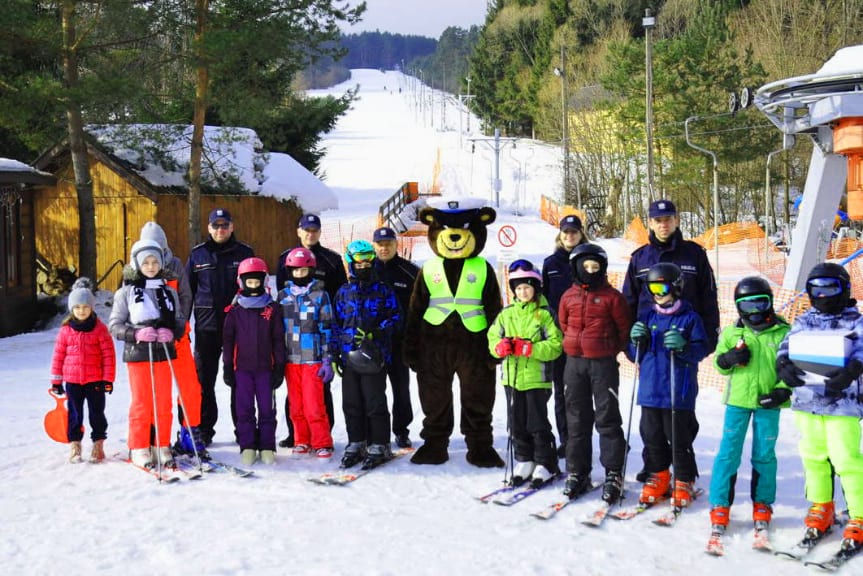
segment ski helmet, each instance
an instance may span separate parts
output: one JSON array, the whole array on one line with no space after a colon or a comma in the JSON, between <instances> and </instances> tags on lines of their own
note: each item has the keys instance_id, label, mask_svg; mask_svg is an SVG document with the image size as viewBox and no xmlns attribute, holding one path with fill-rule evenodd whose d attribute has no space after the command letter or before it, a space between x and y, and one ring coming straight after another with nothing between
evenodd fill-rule
<instances>
[{"instance_id":1,"label":"ski helmet","mask_svg":"<svg viewBox=\"0 0 863 576\"><path fill-rule=\"evenodd\" d=\"M309 285L314 278L314 273L316 266L316 259L313 253L308 249L303 247L299 247L291 250L285 258L285 267L290 278L296 286L303 287ZM303 276L297 276L295 273L298 268L308 268L308 273Z\"/></svg>"},{"instance_id":2,"label":"ski helmet","mask_svg":"<svg viewBox=\"0 0 863 576\"><path fill-rule=\"evenodd\" d=\"M258 257L251 257L243 260L238 267L238 277L237 279L241 294L245 296L258 296L263 294L266 289L266 280L268 273L268 268L266 262L262 259ZM246 279L255 278L261 281L259 287L250 289L246 285Z\"/></svg>"},{"instance_id":3,"label":"ski helmet","mask_svg":"<svg viewBox=\"0 0 863 576\"><path fill-rule=\"evenodd\" d=\"M508 280L509 286L513 293L518 285L526 283L533 287L535 291L535 296L539 294L542 286L542 276L535 270L528 270L518 269L508 274Z\"/></svg>"},{"instance_id":4,"label":"ski helmet","mask_svg":"<svg viewBox=\"0 0 863 576\"><path fill-rule=\"evenodd\" d=\"M358 348L351 350L346 356L346 361L347 365L360 374L374 374L379 372L383 369L384 365L383 359L380 350L375 346L371 340L364 339Z\"/></svg>"},{"instance_id":5,"label":"ski helmet","mask_svg":"<svg viewBox=\"0 0 863 576\"><path fill-rule=\"evenodd\" d=\"M299 247L291 250L287 255L284 263L286 267L295 268L305 267L312 268L316 268L316 259L313 253L309 250L303 247Z\"/></svg>"},{"instance_id":6,"label":"ski helmet","mask_svg":"<svg viewBox=\"0 0 863 576\"><path fill-rule=\"evenodd\" d=\"M676 299L679 299L682 294L684 284L684 280L681 269L675 263L665 262L662 262L652 265L648 271L646 280L647 286L650 293L655 296L662 296L669 293ZM661 285L666 285L663 291Z\"/></svg>"},{"instance_id":7,"label":"ski helmet","mask_svg":"<svg viewBox=\"0 0 863 576\"><path fill-rule=\"evenodd\" d=\"M570 252L569 259L573 277L580 283L587 286L598 286L607 273L608 259L607 254L600 246L590 243L584 243L578 245ZM587 260L592 260L598 262L600 267L599 271L594 273L589 273L584 270L583 262Z\"/></svg>"},{"instance_id":8,"label":"ski helmet","mask_svg":"<svg viewBox=\"0 0 863 576\"><path fill-rule=\"evenodd\" d=\"M743 323L756 330L761 330L775 323L775 316L773 308L773 294L769 283L766 279L756 276L749 276L740 280L734 289L734 298L736 307Z\"/></svg>"},{"instance_id":9,"label":"ski helmet","mask_svg":"<svg viewBox=\"0 0 863 576\"><path fill-rule=\"evenodd\" d=\"M808 276L806 283L806 291L813 307L820 312L830 314L838 314L846 307L850 305L851 297L851 288L850 275L841 265L834 263L819 263L813 267Z\"/></svg>"},{"instance_id":10,"label":"ski helmet","mask_svg":"<svg viewBox=\"0 0 863 576\"><path fill-rule=\"evenodd\" d=\"M352 278L358 278L354 264L358 261L373 261L376 257L373 245L366 240L355 240L348 244L345 254L345 259L348 265L349 273Z\"/></svg>"}]
</instances>

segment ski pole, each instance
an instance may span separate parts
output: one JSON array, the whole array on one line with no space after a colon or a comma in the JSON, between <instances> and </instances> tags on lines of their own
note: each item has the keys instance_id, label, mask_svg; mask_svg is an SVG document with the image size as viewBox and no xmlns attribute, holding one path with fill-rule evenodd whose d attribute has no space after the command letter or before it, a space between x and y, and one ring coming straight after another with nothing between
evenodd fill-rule
<instances>
[{"instance_id":1,"label":"ski pole","mask_svg":"<svg viewBox=\"0 0 863 576\"><path fill-rule=\"evenodd\" d=\"M676 422L675 413L675 397L676 393L675 372L675 354L673 350L669 350L670 354L670 387L671 395L670 399L671 405L671 436L670 440L672 455L672 471L671 480L672 494L671 501L673 510L677 511L679 507L675 501L674 492L676 485L677 472L676 449L676 441L675 426Z\"/></svg>"},{"instance_id":2,"label":"ski pole","mask_svg":"<svg viewBox=\"0 0 863 576\"><path fill-rule=\"evenodd\" d=\"M510 484L510 473L514 475L514 451L512 425L512 399L514 392L514 385L507 387L511 389L506 391L507 411L507 428L508 432L507 445L507 459L504 478L504 484ZM507 380L512 382L513 373L509 370L511 357L507 356L505 361L507 365Z\"/></svg>"},{"instance_id":3,"label":"ski pole","mask_svg":"<svg viewBox=\"0 0 863 576\"><path fill-rule=\"evenodd\" d=\"M152 342L148 342L149 365L151 380L151 386L153 409L152 421L155 428L155 435L157 468L159 475L159 481L162 482L162 470L163 466L160 447L158 446L160 437L159 432L159 428L157 414L156 389L154 369L154 357L153 353Z\"/></svg>"},{"instance_id":4,"label":"ski pole","mask_svg":"<svg viewBox=\"0 0 863 576\"><path fill-rule=\"evenodd\" d=\"M163 342L163 347L172 377L172 380L176 388L180 406L185 416L189 414L184 401L176 374L174 370L167 343ZM190 437L194 455L199 470L203 475L203 467L201 459L197 449L196 443L193 436L191 427L188 423L188 417L183 417L181 424L186 430Z\"/></svg>"},{"instance_id":5,"label":"ski pole","mask_svg":"<svg viewBox=\"0 0 863 576\"><path fill-rule=\"evenodd\" d=\"M627 428L625 440L625 447L624 460L621 475L621 482L625 485L628 456L630 448L631 427L635 401L639 385L640 373L640 342L636 342L635 357L635 364L632 389L630 403L629 412L627 420ZM622 500L624 491L621 489L621 497L617 502L619 505Z\"/></svg>"}]
</instances>

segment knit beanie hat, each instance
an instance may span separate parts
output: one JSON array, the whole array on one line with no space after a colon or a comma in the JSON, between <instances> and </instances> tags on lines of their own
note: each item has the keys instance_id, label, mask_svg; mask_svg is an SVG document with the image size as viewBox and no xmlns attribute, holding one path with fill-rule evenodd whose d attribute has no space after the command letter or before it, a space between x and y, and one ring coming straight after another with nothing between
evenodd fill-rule
<instances>
[{"instance_id":1,"label":"knit beanie hat","mask_svg":"<svg viewBox=\"0 0 863 576\"><path fill-rule=\"evenodd\" d=\"M91 288L92 283L89 278L81 277L75 281L70 292L67 303L68 309L71 312L74 306L87 304L91 308L95 308L95 297Z\"/></svg>"},{"instance_id":2,"label":"knit beanie hat","mask_svg":"<svg viewBox=\"0 0 863 576\"><path fill-rule=\"evenodd\" d=\"M149 256L155 256L159 262L160 268L164 266L164 255L161 246L153 240L144 240L143 239L134 243L131 250L131 259L130 264L134 269L139 270L142 263Z\"/></svg>"}]
</instances>

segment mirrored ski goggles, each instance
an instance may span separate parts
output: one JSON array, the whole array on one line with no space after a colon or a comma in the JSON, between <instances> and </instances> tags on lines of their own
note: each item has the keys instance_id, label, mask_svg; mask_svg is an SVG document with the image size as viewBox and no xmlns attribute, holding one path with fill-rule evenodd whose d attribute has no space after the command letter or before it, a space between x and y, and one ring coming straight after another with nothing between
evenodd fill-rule
<instances>
[{"instance_id":1,"label":"mirrored ski goggles","mask_svg":"<svg viewBox=\"0 0 863 576\"><path fill-rule=\"evenodd\" d=\"M763 295L753 295L740 298L735 301L738 311L742 314L746 315L766 312L771 308L772 304L771 298L767 295L761 294Z\"/></svg>"},{"instance_id":2,"label":"mirrored ski goggles","mask_svg":"<svg viewBox=\"0 0 863 576\"><path fill-rule=\"evenodd\" d=\"M833 297L841 294L844 289L842 282L839 278L827 277L821 278L813 278L808 280L806 286L809 296L816 299Z\"/></svg>"},{"instance_id":3,"label":"mirrored ski goggles","mask_svg":"<svg viewBox=\"0 0 863 576\"><path fill-rule=\"evenodd\" d=\"M359 262L372 261L375 257L375 253L371 252L361 252L353 254L352 257L353 261Z\"/></svg>"},{"instance_id":4,"label":"mirrored ski goggles","mask_svg":"<svg viewBox=\"0 0 863 576\"><path fill-rule=\"evenodd\" d=\"M655 296L664 296L668 295L671 291L671 285L667 283L663 282L649 282L648 285L648 289L651 294Z\"/></svg>"},{"instance_id":5,"label":"mirrored ski goggles","mask_svg":"<svg viewBox=\"0 0 863 576\"><path fill-rule=\"evenodd\" d=\"M532 263L525 259L519 259L512 262L509 266L509 273L514 272L518 270L527 271L533 271L534 267Z\"/></svg>"}]
</instances>

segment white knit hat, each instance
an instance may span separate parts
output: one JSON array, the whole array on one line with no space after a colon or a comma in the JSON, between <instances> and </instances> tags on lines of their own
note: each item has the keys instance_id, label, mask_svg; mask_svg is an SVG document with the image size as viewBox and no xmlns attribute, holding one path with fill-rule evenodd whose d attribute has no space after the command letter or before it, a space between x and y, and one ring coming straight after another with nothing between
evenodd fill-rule
<instances>
[{"instance_id":1,"label":"white knit hat","mask_svg":"<svg viewBox=\"0 0 863 576\"><path fill-rule=\"evenodd\" d=\"M159 262L160 268L164 266L164 255L161 247L155 240L146 240L142 239L134 243L131 250L131 255L130 264L135 270L140 270L140 266L148 255L155 256Z\"/></svg>"}]
</instances>

